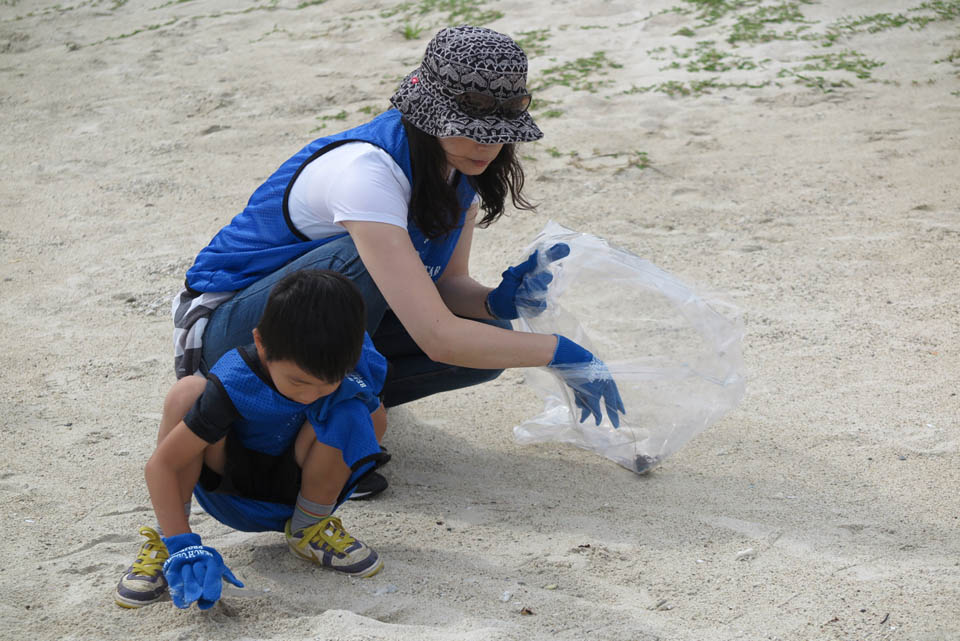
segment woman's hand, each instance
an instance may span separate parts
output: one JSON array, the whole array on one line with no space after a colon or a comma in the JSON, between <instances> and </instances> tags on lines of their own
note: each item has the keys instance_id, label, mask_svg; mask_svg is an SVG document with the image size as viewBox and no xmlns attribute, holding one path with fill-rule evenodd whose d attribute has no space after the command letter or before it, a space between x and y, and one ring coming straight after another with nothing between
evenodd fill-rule
<instances>
[{"instance_id":1,"label":"woman's hand","mask_svg":"<svg viewBox=\"0 0 960 641\"><path fill-rule=\"evenodd\" d=\"M567 256L571 250L566 243L556 243L545 252L545 259L541 265L539 258L539 250L535 251L521 264L508 268L502 275L503 279L500 285L487 295L487 310L496 318L506 320L516 319L520 316L519 308L523 309L526 316L537 316L546 308L546 290L553 277L547 269L549 264Z\"/></svg>"},{"instance_id":2,"label":"woman's hand","mask_svg":"<svg viewBox=\"0 0 960 641\"><path fill-rule=\"evenodd\" d=\"M557 335L558 340L555 354L549 365L573 391L576 404L582 411L580 422L584 422L589 415L593 415L597 425L600 425L602 418L600 402L604 401L608 417L615 428L619 428L619 414L625 414L625 409L617 387L606 365L587 350L576 343L562 336Z\"/></svg>"}]
</instances>

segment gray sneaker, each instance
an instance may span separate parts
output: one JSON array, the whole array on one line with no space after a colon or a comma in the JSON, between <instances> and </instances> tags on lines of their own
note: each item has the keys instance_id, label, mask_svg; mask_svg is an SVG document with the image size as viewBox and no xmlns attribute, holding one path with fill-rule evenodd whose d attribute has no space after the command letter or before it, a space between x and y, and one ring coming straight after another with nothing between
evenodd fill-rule
<instances>
[{"instance_id":1,"label":"gray sneaker","mask_svg":"<svg viewBox=\"0 0 960 641\"><path fill-rule=\"evenodd\" d=\"M167 593L167 582L163 574L162 567L169 554L159 534L150 527L141 527L139 533L148 538L141 546L136 559L120 580L115 591L115 602L118 606L126 608L138 608L164 599Z\"/></svg>"},{"instance_id":2,"label":"gray sneaker","mask_svg":"<svg viewBox=\"0 0 960 641\"><path fill-rule=\"evenodd\" d=\"M348 534L337 517L328 516L309 527L290 533L290 521L286 522L285 534L288 545L295 555L319 565L351 576L368 577L375 575L382 569L383 563L376 551Z\"/></svg>"}]
</instances>

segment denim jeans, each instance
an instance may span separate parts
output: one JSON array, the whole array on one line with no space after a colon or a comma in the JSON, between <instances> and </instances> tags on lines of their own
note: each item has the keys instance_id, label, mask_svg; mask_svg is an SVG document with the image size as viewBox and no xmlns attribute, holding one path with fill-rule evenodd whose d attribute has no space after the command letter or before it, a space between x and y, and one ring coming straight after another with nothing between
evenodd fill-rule
<instances>
[{"instance_id":1,"label":"denim jeans","mask_svg":"<svg viewBox=\"0 0 960 641\"><path fill-rule=\"evenodd\" d=\"M366 304L366 328L379 352L388 360L389 368L383 391L384 406L392 407L438 393L466 387L495 379L503 371L461 367L431 361L416 344L387 305L381 293L367 272L349 235L344 235L317 248L249 286L215 309L205 330L203 338L203 367L204 371L230 349L253 342L252 331L259 321L272 286L289 273L303 269L327 269L336 271L350 279L358 288ZM511 328L509 321L476 319L480 322L507 329Z\"/></svg>"}]
</instances>

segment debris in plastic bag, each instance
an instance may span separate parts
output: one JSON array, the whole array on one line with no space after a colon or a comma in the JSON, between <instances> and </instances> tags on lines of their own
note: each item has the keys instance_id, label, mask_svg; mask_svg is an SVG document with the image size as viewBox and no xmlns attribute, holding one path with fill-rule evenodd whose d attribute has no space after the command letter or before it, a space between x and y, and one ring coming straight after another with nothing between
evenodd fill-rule
<instances>
[{"instance_id":1,"label":"debris in plastic bag","mask_svg":"<svg viewBox=\"0 0 960 641\"><path fill-rule=\"evenodd\" d=\"M519 307L518 330L564 335L592 352L605 363L619 390L626 411L617 430L605 415L599 427L591 420L582 423L571 389L549 367L525 370L525 381L545 402L542 413L513 428L518 443L564 442L599 453L638 474L646 474L738 404L744 395L741 354L742 326L737 309L717 298L704 296L651 262L611 245L596 236L575 232L551 221L522 254L527 257L536 249L542 257L557 243L569 244L570 255L552 262L544 259L541 267L553 274L545 295L546 307L542 311Z\"/></svg>"},{"instance_id":2,"label":"debris in plastic bag","mask_svg":"<svg viewBox=\"0 0 960 641\"><path fill-rule=\"evenodd\" d=\"M634 463L633 470L638 474L644 474L652 470L655 466L659 464L659 458L642 454L637 454L634 459Z\"/></svg>"}]
</instances>

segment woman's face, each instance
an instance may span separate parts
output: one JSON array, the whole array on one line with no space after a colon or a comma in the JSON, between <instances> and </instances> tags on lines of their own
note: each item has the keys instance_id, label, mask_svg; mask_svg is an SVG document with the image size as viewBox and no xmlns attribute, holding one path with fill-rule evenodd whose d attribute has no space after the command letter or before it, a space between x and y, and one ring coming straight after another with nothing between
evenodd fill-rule
<instances>
[{"instance_id":1,"label":"woman's face","mask_svg":"<svg viewBox=\"0 0 960 641\"><path fill-rule=\"evenodd\" d=\"M471 176L481 174L497 156L504 144L487 144L479 143L464 137L438 138L441 146L445 153L448 165L466 175Z\"/></svg>"}]
</instances>

